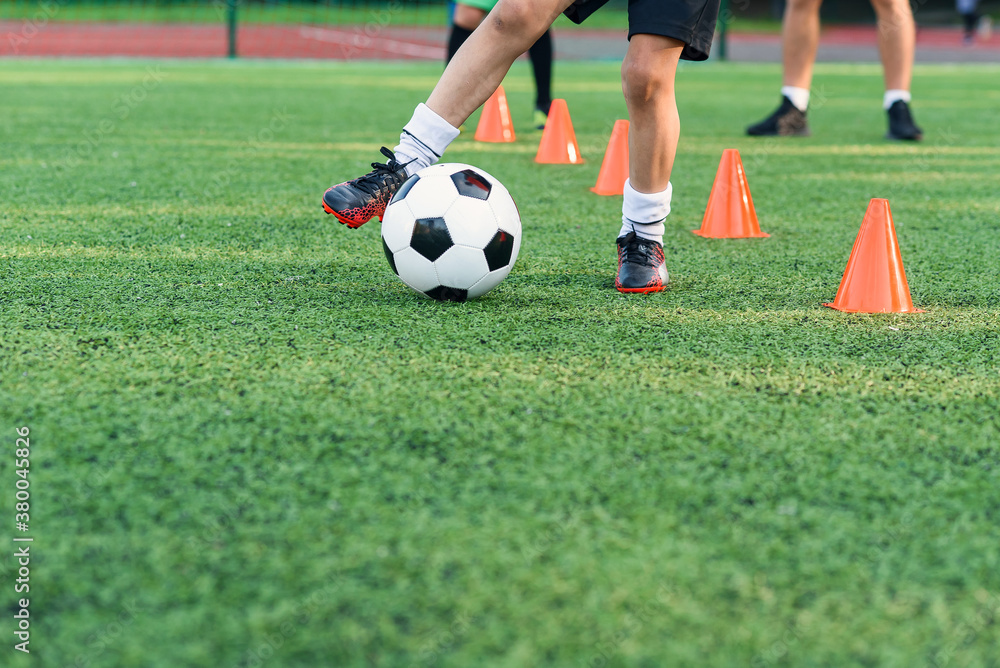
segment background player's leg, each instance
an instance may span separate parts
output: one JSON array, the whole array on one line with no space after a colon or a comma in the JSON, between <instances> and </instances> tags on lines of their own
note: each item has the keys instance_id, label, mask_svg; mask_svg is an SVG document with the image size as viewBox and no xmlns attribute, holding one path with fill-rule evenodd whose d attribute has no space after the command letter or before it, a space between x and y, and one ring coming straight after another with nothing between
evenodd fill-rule
<instances>
[{"instance_id":1,"label":"background player's leg","mask_svg":"<svg viewBox=\"0 0 1000 668\"><path fill-rule=\"evenodd\" d=\"M530 48L528 53L531 61L536 88L535 110L547 115L551 102L551 86L553 62L553 46L551 30L546 30ZM534 119L541 122L541 126L544 126L545 118Z\"/></svg>"},{"instance_id":2,"label":"background player's leg","mask_svg":"<svg viewBox=\"0 0 1000 668\"><path fill-rule=\"evenodd\" d=\"M479 25L487 13L482 9L457 2L452 20L447 48L446 63L450 62L457 51Z\"/></svg>"},{"instance_id":3,"label":"background player's leg","mask_svg":"<svg viewBox=\"0 0 1000 668\"><path fill-rule=\"evenodd\" d=\"M782 27L783 85L809 90L811 84L814 64L820 36L820 19L819 14L822 0L789 0L786 6Z\"/></svg>"},{"instance_id":4,"label":"background player's leg","mask_svg":"<svg viewBox=\"0 0 1000 668\"><path fill-rule=\"evenodd\" d=\"M806 116L810 95L810 89L820 32L819 10L823 0L788 0L782 24L782 42L783 84L781 88L782 101L778 108L768 117L748 127L747 134L754 136L808 136L809 132Z\"/></svg>"},{"instance_id":5,"label":"background player's leg","mask_svg":"<svg viewBox=\"0 0 1000 668\"><path fill-rule=\"evenodd\" d=\"M878 45L883 66L885 87L883 105L888 117L888 126L887 138L903 140L918 140L922 138L922 130L915 123L909 105L911 98L910 89L915 47L915 25L909 0L872 0L878 19Z\"/></svg>"},{"instance_id":6,"label":"background player's leg","mask_svg":"<svg viewBox=\"0 0 1000 668\"><path fill-rule=\"evenodd\" d=\"M480 26L458 51L455 58L451 61L427 101L426 106L456 128L467 120L470 115L489 98L499 85L515 59L527 50L544 33L563 10L571 4L573 0L501 0Z\"/></svg>"},{"instance_id":7,"label":"background player's leg","mask_svg":"<svg viewBox=\"0 0 1000 668\"><path fill-rule=\"evenodd\" d=\"M878 45L884 71L885 87L887 91L892 90L910 91L915 45L915 25L909 0L873 0L872 4L878 17Z\"/></svg>"}]
</instances>

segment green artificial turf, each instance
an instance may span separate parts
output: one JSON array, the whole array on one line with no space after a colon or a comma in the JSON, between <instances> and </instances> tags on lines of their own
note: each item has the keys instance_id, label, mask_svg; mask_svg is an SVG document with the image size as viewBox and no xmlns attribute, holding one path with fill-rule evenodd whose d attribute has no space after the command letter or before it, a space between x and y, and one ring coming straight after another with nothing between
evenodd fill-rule
<instances>
[{"instance_id":1,"label":"green artificial turf","mask_svg":"<svg viewBox=\"0 0 1000 668\"><path fill-rule=\"evenodd\" d=\"M364 172L436 81L439 64L7 61L0 64L0 481L5 541L0 576L5 609L14 611L14 428L31 428L32 663L13 650L12 612L4 623L3 666L610 666L997 666L1000 604L1000 130L986 120L1000 104L996 67L917 67L913 109L927 136L922 144L886 143L878 67L818 65L809 140L752 140L741 129L772 110L780 77L778 66L683 65L677 80L682 133L665 242L672 284L664 294L625 297L612 289L621 199L590 194L613 121L625 113L615 64L557 63L554 91L568 101L585 166L535 165L529 69L519 62L505 82L519 139L514 144L479 144L463 134L446 159L475 164L502 179L518 202L525 226L521 255L508 280L478 302L443 304L421 298L397 281L382 255L377 222L349 231L320 210L323 189ZM820 306L833 298L869 200L889 197L912 296L923 315L850 315ZM766 240L706 240L695 235L724 148L739 148Z\"/></svg>"}]
</instances>

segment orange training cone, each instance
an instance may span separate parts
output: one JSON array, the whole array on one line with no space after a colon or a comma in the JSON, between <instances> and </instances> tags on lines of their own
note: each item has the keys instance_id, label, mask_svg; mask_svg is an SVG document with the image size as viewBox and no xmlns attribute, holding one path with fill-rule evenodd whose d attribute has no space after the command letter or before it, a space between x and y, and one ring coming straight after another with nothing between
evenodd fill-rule
<instances>
[{"instance_id":1,"label":"orange training cone","mask_svg":"<svg viewBox=\"0 0 1000 668\"><path fill-rule=\"evenodd\" d=\"M706 238L738 238L769 237L770 235L761 231L748 184L739 153L736 149L724 149L700 229L692 232Z\"/></svg>"},{"instance_id":2,"label":"orange training cone","mask_svg":"<svg viewBox=\"0 0 1000 668\"><path fill-rule=\"evenodd\" d=\"M622 195L625 181L629 175L629 162L628 135L629 121L620 119L615 122L598 177L596 184L590 190L599 195Z\"/></svg>"},{"instance_id":3,"label":"orange training cone","mask_svg":"<svg viewBox=\"0 0 1000 668\"><path fill-rule=\"evenodd\" d=\"M482 110L477 128L474 137L475 141L499 143L515 142L515 134L504 90L501 84L484 104Z\"/></svg>"},{"instance_id":4,"label":"orange training cone","mask_svg":"<svg viewBox=\"0 0 1000 668\"><path fill-rule=\"evenodd\" d=\"M915 308L912 302L896 236L888 200L874 197L870 202L851 253L838 291L834 301L823 305L845 312L878 313L919 313L924 311Z\"/></svg>"},{"instance_id":5,"label":"orange training cone","mask_svg":"<svg viewBox=\"0 0 1000 668\"><path fill-rule=\"evenodd\" d=\"M553 164L580 164L585 162L580 154L568 108L564 99L557 99L552 101L535 159L536 163Z\"/></svg>"}]
</instances>

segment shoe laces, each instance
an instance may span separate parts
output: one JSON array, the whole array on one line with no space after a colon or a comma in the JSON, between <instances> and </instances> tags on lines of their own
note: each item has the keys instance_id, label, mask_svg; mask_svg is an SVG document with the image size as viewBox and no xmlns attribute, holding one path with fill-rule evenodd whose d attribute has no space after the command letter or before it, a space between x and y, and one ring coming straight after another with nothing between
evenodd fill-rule
<instances>
[{"instance_id":1,"label":"shoe laces","mask_svg":"<svg viewBox=\"0 0 1000 668\"><path fill-rule=\"evenodd\" d=\"M906 102L902 100L892 105L893 113L896 120L906 124L913 124L913 118L909 106Z\"/></svg>"},{"instance_id":2,"label":"shoe laces","mask_svg":"<svg viewBox=\"0 0 1000 668\"><path fill-rule=\"evenodd\" d=\"M372 171L365 175L356 179L351 182L356 188L371 195L381 191L387 191L390 187L397 188L405 181L407 177L404 169L408 163L401 164L397 161L393 151L383 146L380 152L388 159L387 163L371 162Z\"/></svg>"},{"instance_id":3,"label":"shoe laces","mask_svg":"<svg viewBox=\"0 0 1000 668\"><path fill-rule=\"evenodd\" d=\"M639 237L634 231L630 231L622 240L620 245L621 263L630 263L653 267L658 266L657 246L656 242Z\"/></svg>"}]
</instances>

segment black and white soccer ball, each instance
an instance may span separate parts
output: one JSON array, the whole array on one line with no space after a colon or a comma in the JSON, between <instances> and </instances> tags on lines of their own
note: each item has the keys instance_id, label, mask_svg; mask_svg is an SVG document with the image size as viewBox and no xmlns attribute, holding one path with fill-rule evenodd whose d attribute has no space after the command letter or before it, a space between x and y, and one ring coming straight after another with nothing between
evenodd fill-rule
<instances>
[{"instance_id":1,"label":"black and white soccer ball","mask_svg":"<svg viewBox=\"0 0 1000 668\"><path fill-rule=\"evenodd\" d=\"M445 163L428 167L410 177L400 188L389 202L382 221L381 233L384 251L392 269L407 286L424 295L442 301L463 301L483 295L498 285L509 273L517 258L521 240L521 225L518 210L508 191L498 180L481 169L460 163Z\"/></svg>"}]
</instances>

